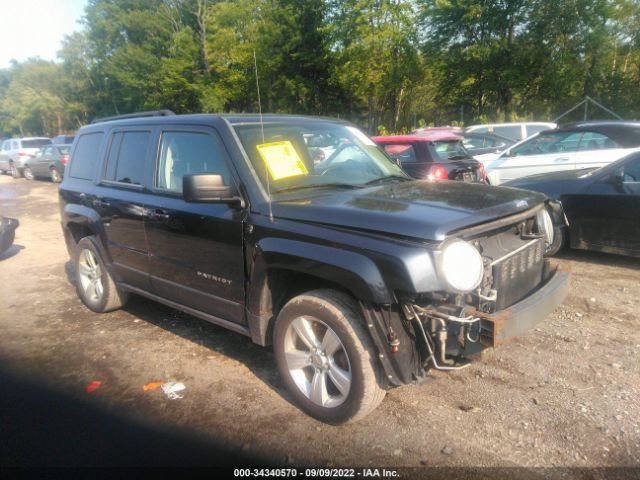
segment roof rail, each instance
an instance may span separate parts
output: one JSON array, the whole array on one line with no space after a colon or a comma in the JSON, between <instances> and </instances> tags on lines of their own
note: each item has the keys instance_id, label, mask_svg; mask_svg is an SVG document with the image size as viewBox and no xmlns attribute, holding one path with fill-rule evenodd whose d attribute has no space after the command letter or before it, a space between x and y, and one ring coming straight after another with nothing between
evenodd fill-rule
<instances>
[{"instance_id":1,"label":"roof rail","mask_svg":"<svg viewBox=\"0 0 640 480\"><path fill-rule=\"evenodd\" d=\"M92 124L115 120L127 119L148 117L163 116L167 116L176 115L173 111L166 109L158 110L139 112L127 114L105 117L95 119L90 123Z\"/></svg>"}]
</instances>

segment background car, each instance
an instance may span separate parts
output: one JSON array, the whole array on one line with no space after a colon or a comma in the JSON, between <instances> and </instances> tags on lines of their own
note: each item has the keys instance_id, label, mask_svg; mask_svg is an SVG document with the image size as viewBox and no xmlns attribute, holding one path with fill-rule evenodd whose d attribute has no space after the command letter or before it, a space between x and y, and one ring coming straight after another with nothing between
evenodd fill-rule
<instances>
[{"instance_id":1,"label":"background car","mask_svg":"<svg viewBox=\"0 0 640 480\"><path fill-rule=\"evenodd\" d=\"M562 229L555 227L553 249L549 249L548 254L556 253L567 241L572 248L594 250L640 257L640 152L629 155L613 163L598 169L578 170L557 172L533 176L506 183L505 186L514 187L541 192L552 198L561 202L569 222L569 227Z\"/></svg>"},{"instance_id":2,"label":"background car","mask_svg":"<svg viewBox=\"0 0 640 480\"><path fill-rule=\"evenodd\" d=\"M608 122L590 122L570 124L556 129L544 131L522 142L517 143L500 154L492 156L484 155L476 157L485 164L490 184L496 185L519 178L537 174L565 170L599 167L606 165L640 148L640 122L606 121Z\"/></svg>"},{"instance_id":3,"label":"background car","mask_svg":"<svg viewBox=\"0 0 640 480\"><path fill-rule=\"evenodd\" d=\"M51 144L51 139L44 137L27 137L25 138L16 138L5 140L2 144L2 148L0 151L0 172L5 172L10 171L14 178L20 178L23 174L24 161L28 160L37 153L40 147Z\"/></svg>"},{"instance_id":4,"label":"background car","mask_svg":"<svg viewBox=\"0 0 640 480\"><path fill-rule=\"evenodd\" d=\"M495 154L501 152L515 143L513 140L493 134L489 133L464 132L459 134L463 137L463 144L469 153L474 156L491 153Z\"/></svg>"},{"instance_id":5,"label":"background car","mask_svg":"<svg viewBox=\"0 0 640 480\"><path fill-rule=\"evenodd\" d=\"M73 135L59 135L52 138L52 143L55 144L69 144L69 145L73 143L75 136Z\"/></svg>"},{"instance_id":6,"label":"background car","mask_svg":"<svg viewBox=\"0 0 640 480\"><path fill-rule=\"evenodd\" d=\"M436 132L446 132L458 134L462 133L463 129L457 126L453 126L445 125L447 126L429 127L424 127L413 130L412 134L416 135L429 134Z\"/></svg>"},{"instance_id":7,"label":"background car","mask_svg":"<svg viewBox=\"0 0 640 480\"><path fill-rule=\"evenodd\" d=\"M509 123L490 124L472 125L464 129L466 133L489 133L498 135L510 139L515 142L528 138L534 134L544 130L556 128L557 124L550 122L513 122Z\"/></svg>"},{"instance_id":8,"label":"background car","mask_svg":"<svg viewBox=\"0 0 640 480\"><path fill-rule=\"evenodd\" d=\"M449 180L460 180L470 182L484 182L486 177L483 165L472 157L462 144L462 137L449 132L435 131L419 135L383 136L373 137L374 141L384 149L386 153L397 161L407 174L416 179Z\"/></svg>"},{"instance_id":9,"label":"background car","mask_svg":"<svg viewBox=\"0 0 640 480\"><path fill-rule=\"evenodd\" d=\"M71 144L64 144L60 145L52 145L41 147L37 153L24 162L23 173L26 179L31 180L37 177L48 177L55 183L61 182L63 177L66 164L68 163Z\"/></svg>"}]
</instances>

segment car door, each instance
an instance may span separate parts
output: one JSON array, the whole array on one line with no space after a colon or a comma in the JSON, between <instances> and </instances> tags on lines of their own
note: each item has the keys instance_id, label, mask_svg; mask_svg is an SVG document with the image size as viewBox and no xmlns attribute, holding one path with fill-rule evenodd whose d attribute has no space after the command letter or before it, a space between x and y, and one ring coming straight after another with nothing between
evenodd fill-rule
<instances>
[{"instance_id":1,"label":"car door","mask_svg":"<svg viewBox=\"0 0 640 480\"><path fill-rule=\"evenodd\" d=\"M243 210L231 205L220 203L188 203L182 197L182 179L185 174L209 173L222 175L226 185L236 184L228 156L221 139L215 129L178 126L164 126L160 133L156 162L156 172L153 179L153 195L148 199L146 226L150 254L151 282L156 293L162 297L225 320L244 324L244 301Z\"/></svg>"},{"instance_id":2,"label":"car door","mask_svg":"<svg viewBox=\"0 0 640 480\"><path fill-rule=\"evenodd\" d=\"M108 154L102 173L100 182L91 201L93 207L100 215L105 228L106 238L114 269L123 282L135 287L150 290L148 249L143 222L146 214L145 201L148 194L144 186L144 174L150 166L152 128L140 127L113 129L110 134Z\"/></svg>"},{"instance_id":3,"label":"car door","mask_svg":"<svg viewBox=\"0 0 640 480\"><path fill-rule=\"evenodd\" d=\"M615 168L606 169L588 188L584 195L576 195L572 202L574 212L572 216L570 236L572 246L606 251L616 253L628 253L640 256L640 185L640 156L636 155Z\"/></svg>"},{"instance_id":4,"label":"car door","mask_svg":"<svg viewBox=\"0 0 640 480\"><path fill-rule=\"evenodd\" d=\"M490 180L492 184L499 184L522 177L561 170L574 170L574 156L579 144L582 132L549 132L537 135L507 150L487 166Z\"/></svg>"},{"instance_id":5,"label":"car door","mask_svg":"<svg viewBox=\"0 0 640 480\"><path fill-rule=\"evenodd\" d=\"M31 160L30 164L33 174L37 176L44 176L48 175L48 166L51 160L53 152L53 147L49 146L50 147L41 147L40 149Z\"/></svg>"},{"instance_id":6,"label":"car door","mask_svg":"<svg viewBox=\"0 0 640 480\"><path fill-rule=\"evenodd\" d=\"M575 169L601 167L607 165L621 158L630 152L631 150L620 147L615 141L603 134L598 132L584 132L579 145L575 158Z\"/></svg>"}]
</instances>

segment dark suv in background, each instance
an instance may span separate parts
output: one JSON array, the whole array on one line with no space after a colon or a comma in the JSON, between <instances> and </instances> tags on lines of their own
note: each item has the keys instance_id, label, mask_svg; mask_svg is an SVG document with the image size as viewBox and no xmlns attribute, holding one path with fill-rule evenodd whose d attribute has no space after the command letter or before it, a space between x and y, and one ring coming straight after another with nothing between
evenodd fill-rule
<instances>
[{"instance_id":1,"label":"dark suv in background","mask_svg":"<svg viewBox=\"0 0 640 480\"><path fill-rule=\"evenodd\" d=\"M568 291L568 273L544 257L545 248L553 241L553 222L561 221L562 215L542 194L462 182L424 182L412 180L366 135L349 123L309 117L240 115L173 115L163 112L106 119L80 129L60 191L61 226L75 267L77 293L88 308L99 313L122 307L132 292L246 335L261 346L272 345L279 371L294 400L304 411L325 422L340 423L359 418L376 408L391 387L422 382L428 369L453 370L467 367L470 356L520 334L542 320L562 302ZM318 160L320 139L332 139Z\"/></svg>"}]
</instances>

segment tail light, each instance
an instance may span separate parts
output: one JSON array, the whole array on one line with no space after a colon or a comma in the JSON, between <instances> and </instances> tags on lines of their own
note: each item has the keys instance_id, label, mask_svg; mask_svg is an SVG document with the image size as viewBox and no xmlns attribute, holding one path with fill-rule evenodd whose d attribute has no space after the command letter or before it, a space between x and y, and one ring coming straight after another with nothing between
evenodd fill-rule
<instances>
[{"instance_id":1,"label":"tail light","mask_svg":"<svg viewBox=\"0 0 640 480\"><path fill-rule=\"evenodd\" d=\"M480 161L478 161L479 165L480 178L484 183L488 183L487 175L486 170L484 164Z\"/></svg>"},{"instance_id":2,"label":"tail light","mask_svg":"<svg viewBox=\"0 0 640 480\"><path fill-rule=\"evenodd\" d=\"M427 179L432 181L435 180L443 180L448 179L448 175L447 171L443 166L439 165L436 165L432 166L428 175Z\"/></svg>"},{"instance_id":3,"label":"tail light","mask_svg":"<svg viewBox=\"0 0 640 480\"><path fill-rule=\"evenodd\" d=\"M67 154L63 154L61 158L61 163L66 166L69 160L69 155Z\"/></svg>"}]
</instances>

